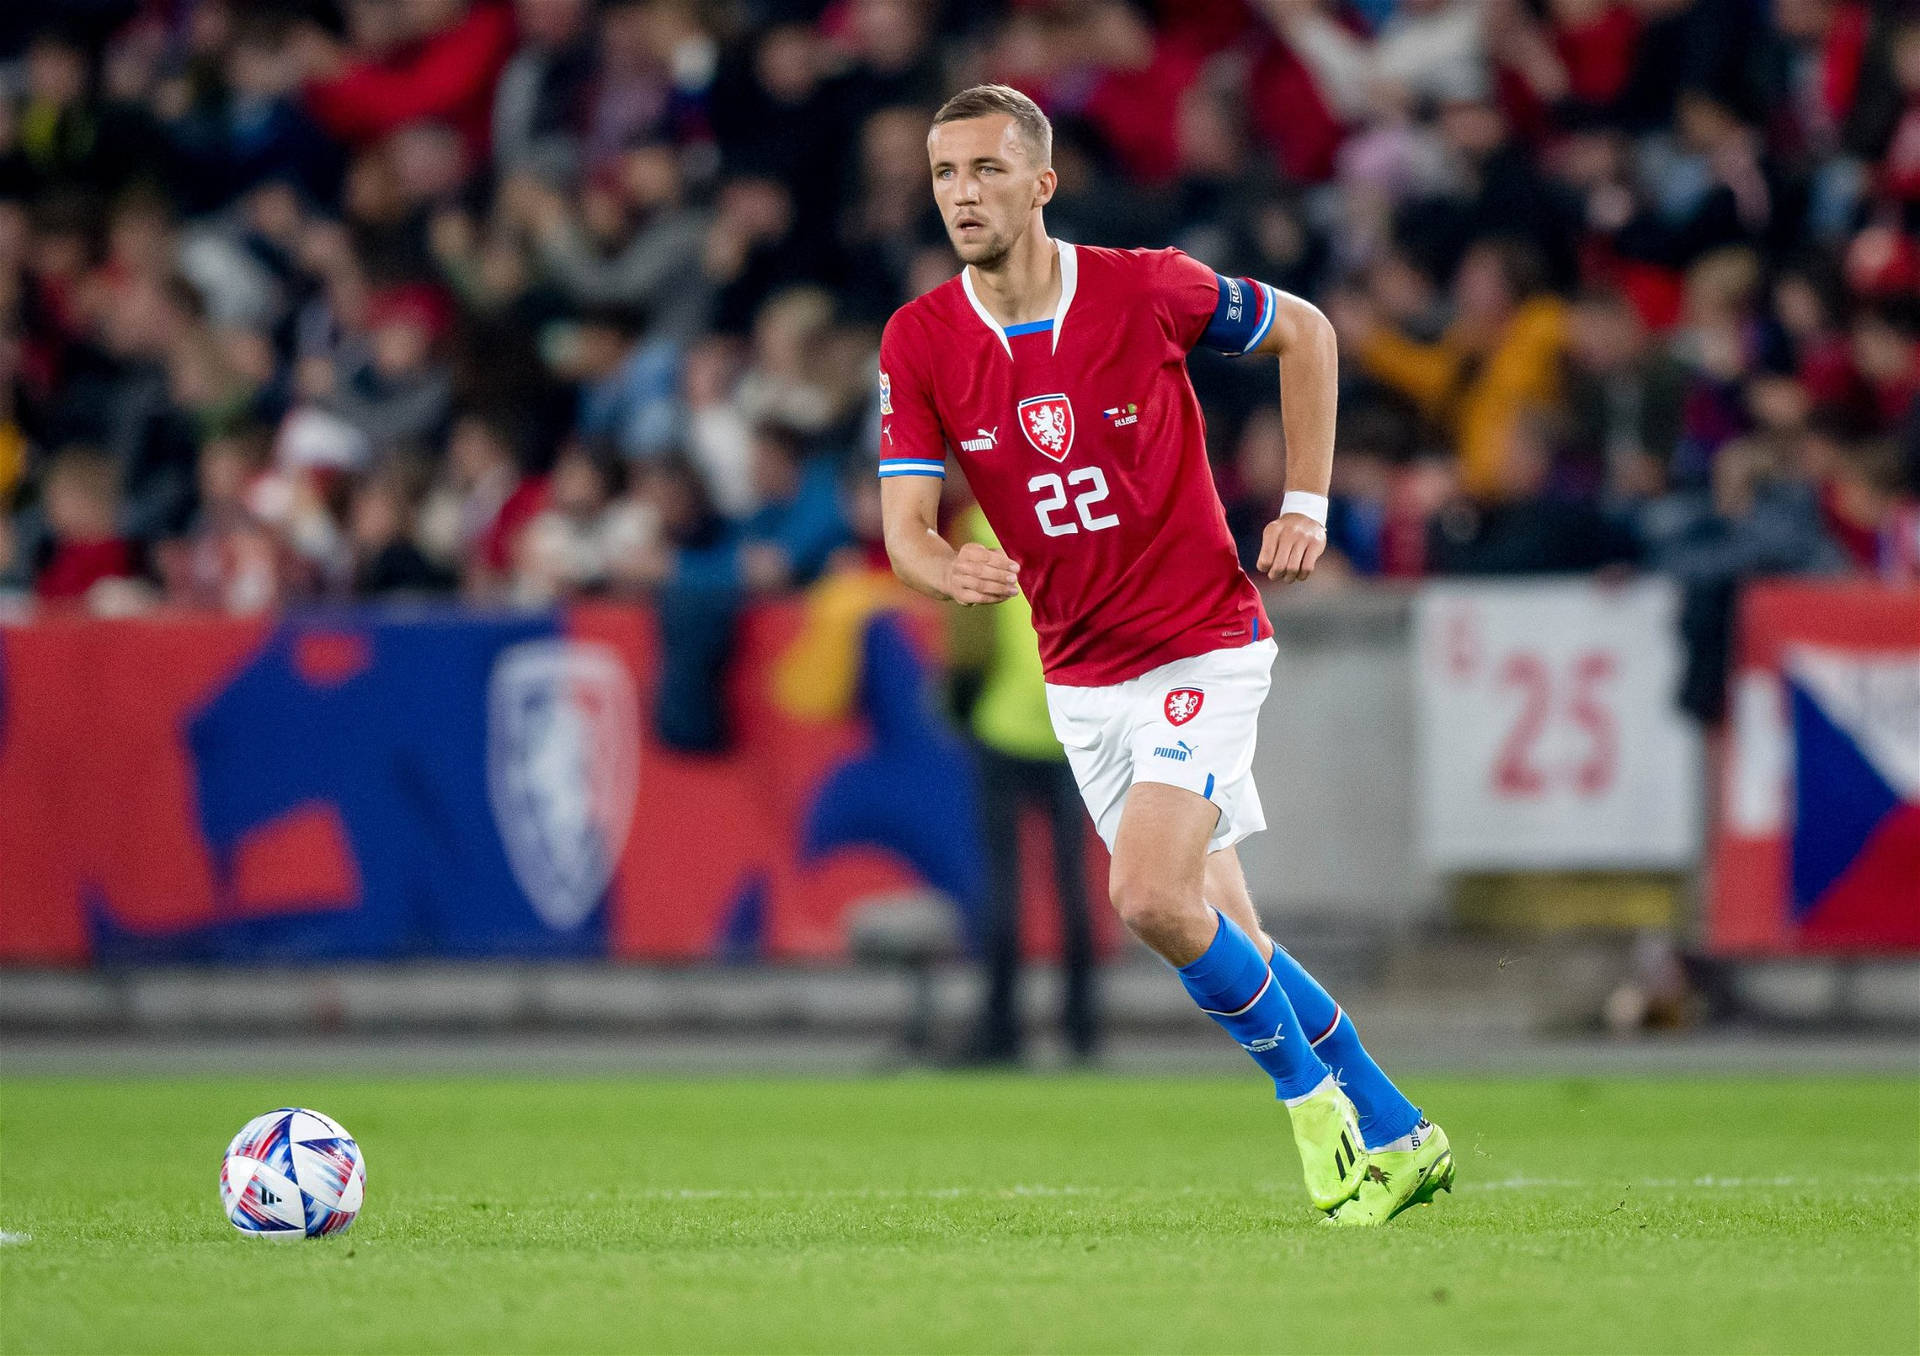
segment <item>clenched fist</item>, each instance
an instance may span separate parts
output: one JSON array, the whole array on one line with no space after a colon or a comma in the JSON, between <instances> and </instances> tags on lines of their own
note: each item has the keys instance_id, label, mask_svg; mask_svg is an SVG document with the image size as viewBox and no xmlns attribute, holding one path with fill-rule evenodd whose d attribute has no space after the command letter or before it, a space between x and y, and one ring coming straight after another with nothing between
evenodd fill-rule
<instances>
[{"instance_id":1,"label":"clenched fist","mask_svg":"<svg viewBox=\"0 0 1920 1356\"><path fill-rule=\"evenodd\" d=\"M1286 581L1303 580L1309 576L1326 548L1327 538L1325 527L1299 512L1279 516L1265 528L1256 568L1271 578Z\"/></svg>"},{"instance_id":2,"label":"clenched fist","mask_svg":"<svg viewBox=\"0 0 1920 1356\"><path fill-rule=\"evenodd\" d=\"M1017 575L1019 566L1001 551L971 542L961 546L948 563L941 589L954 601L964 606L998 603L1013 597L1018 592Z\"/></svg>"}]
</instances>

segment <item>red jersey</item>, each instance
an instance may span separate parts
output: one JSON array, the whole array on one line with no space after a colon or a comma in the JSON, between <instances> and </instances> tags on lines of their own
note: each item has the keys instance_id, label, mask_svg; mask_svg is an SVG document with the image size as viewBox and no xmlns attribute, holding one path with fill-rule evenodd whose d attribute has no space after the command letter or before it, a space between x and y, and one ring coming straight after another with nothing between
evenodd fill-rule
<instances>
[{"instance_id":1,"label":"red jersey","mask_svg":"<svg viewBox=\"0 0 1920 1356\"><path fill-rule=\"evenodd\" d=\"M1187 353L1202 341L1235 353L1256 347L1272 319L1273 290L1250 280L1225 279L1178 250L1113 250L1058 242L1062 290L1054 320L1001 328L975 296L968 271L895 311L880 345L881 475L944 475L946 455L955 455L1004 552L1020 564L1020 585L1031 605L1048 682L1073 686L1114 685L1176 659L1249 643L1272 633L1258 591L1241 567L1208 462L1202 413L1185 367Z\"/></svg>"}]
</instances>

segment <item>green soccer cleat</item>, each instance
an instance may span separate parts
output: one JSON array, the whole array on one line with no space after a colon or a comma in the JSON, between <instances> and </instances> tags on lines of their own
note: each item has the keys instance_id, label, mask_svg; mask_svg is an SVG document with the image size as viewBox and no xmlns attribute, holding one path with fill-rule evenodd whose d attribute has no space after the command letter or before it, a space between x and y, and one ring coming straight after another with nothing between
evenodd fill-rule
<instances>
[{"instance_id":1,"label":"green soccer cleat","mask_svg":"<svg viewBox=\"0 0 1920 1356\"><path fill-rule=\"evenodd\" d=\"M1357 1227L1380 1226L1411 1207L1430 1203L1440 1190L1451 1193L1455 1177L1455 1163L1445 1131L1425 1120L1414 1130L1415 1148L1404 1151L1370 1151L1364 1178L1356 1195L1329 1215L1325 1223L1336 1226Z\"/></svg>"},{"instance_id":2,"label":"green soccer cleat","mask_svg":"<svg viewBox=\"0 0 1920 1356\"><path fill-rule=\"evenodd\" d=\"M1353 1105L1338 1085L1329 1081L1328 1086L1288 1109L1309 1195L1317 1209L1331 1211L1353 1198L1363 1185L1367 1158Z\"/></svg>"}]
</instances>

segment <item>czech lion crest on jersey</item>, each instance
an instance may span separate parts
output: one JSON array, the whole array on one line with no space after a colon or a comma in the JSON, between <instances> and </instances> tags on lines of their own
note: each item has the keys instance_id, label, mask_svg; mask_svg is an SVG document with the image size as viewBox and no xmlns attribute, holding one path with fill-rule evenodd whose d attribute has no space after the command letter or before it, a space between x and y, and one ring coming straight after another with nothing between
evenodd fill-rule
<instances>
[{"instance_id":1,"label":"czech lion crest on jersey","mask_svg":"<svg viewBox=\"0 0 1920 1356\"><path fill-rule=\"evenodd\" d=\"M1055 462L1064 461L1070 452L1074 436L1074 418L1070 401L1063 392L1024 399L1018 403L1017 411L1022 431L1036 450Z\"/></svg>"},{"instance_id":2,"label":"czech lion crest on jersey","mask_svg":"<svg viewBox=\"0 0 1920 1356\"><path fill-rule=\"evenodd\" d=\"M1190 687L1172 689L1167 695L1164 702L1164 713L1169 723L1177 727L1185 724L1197 716L1204 702L1204 694L1201 689Z\"/></svg>"}]
</instances>

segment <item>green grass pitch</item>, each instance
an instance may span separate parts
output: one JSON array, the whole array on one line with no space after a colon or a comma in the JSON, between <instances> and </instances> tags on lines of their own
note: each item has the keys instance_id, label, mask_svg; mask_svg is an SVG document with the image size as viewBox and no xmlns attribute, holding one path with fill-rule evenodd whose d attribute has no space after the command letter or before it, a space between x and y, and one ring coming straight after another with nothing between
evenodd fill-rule
<instances>
[{"instance_id":1,"label":"green grass pitch","mask_svg":"<svg viewBox=\"0 0 1920 1356\"><path fill-rule=\"evenodd\" d=\"M1416 1080L1413 1090L1451 1133L1461 1169L1457 1193L1373 1233L1321 1229L1305 1200L1281 1112L1251 1074L1242 1080L988 1077L773 1082L733 1079L7 1080L0 1098L0 1346L10 1352L624 1351L1886 1351L1920 1351L1920 1085L1910 1079ZM345 1122L367 1151L369 1204L350 1233L327 1241L268 1244L244 1240L223 1221L215 1188L220 1151L247 1117L285 1103L311 1105Z\"/></svg>"}]
</instances>

